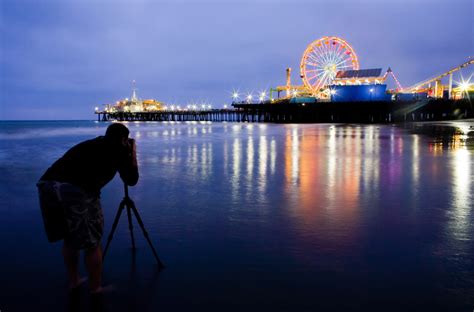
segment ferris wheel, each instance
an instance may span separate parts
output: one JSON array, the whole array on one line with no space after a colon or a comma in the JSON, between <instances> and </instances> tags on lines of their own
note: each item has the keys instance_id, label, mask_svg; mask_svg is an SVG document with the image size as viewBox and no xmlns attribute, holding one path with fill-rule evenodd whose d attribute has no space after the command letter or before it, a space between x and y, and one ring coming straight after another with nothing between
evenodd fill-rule
<instances>
[{"instance_id":1,"label":"ferris wheel","mask_svg":"<svg viewBox=\"0 0 474 312\"><path fill-rule=\"evenodd\" d=\"M326 86L332 83L338 71L345 70L359 70L359 64L357 55L351 46L343 39L336 37L323 37L309 44L304 53L301 61L300 68L301 77L306 88L312 92L316 93Z\"/></svg>"}]
</instances>

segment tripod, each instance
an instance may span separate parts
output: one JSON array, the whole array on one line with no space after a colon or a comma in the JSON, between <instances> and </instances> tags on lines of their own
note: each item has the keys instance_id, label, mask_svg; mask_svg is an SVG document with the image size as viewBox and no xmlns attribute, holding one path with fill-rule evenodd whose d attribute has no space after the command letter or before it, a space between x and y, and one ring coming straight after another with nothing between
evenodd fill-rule
<instances>
[{"instance_id":1,"label":"tripod","mask_svg":"<svg viewBox=\"0 0 474 312\"><path fill-rule=\"evenodd\" d=\"M144 226L143 222L132 199L128 196L128 185L124 184L125 195L119 206L119 208L115 217L113 225L110 233L108 237L107 243L103 253L103 258L104 260L109 246L111 242L119 220L121 215L124 208L126 208L128 217L128 223L131 237L132 245L132 249L134 253L136 249L133 230L132 217L132 211L148 243L151 248L158 265L160 268L164 268L164 265L159 258L155 249Z\"/></svg>"}]
</instances>

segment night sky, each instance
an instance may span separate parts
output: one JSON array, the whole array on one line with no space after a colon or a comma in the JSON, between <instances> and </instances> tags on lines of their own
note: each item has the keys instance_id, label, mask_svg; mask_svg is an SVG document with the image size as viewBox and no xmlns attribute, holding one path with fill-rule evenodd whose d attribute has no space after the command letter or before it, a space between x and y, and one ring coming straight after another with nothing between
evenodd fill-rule
<instances>
[{"instance_id":1,"label":"night sky","mask_svg":"<svg viewBox=\"0 0 474 312\"><path fill-rule=\"evenodd\" d=\"M299 77L299 61L307 45L322 36L340 36L349 42L356 51L362 68L391 67L403 86L407 86L445 71L467 60L469 55L474 55L474 0L389 1L377 0L355 1L102 1L44 1L0 0L0 119L94 119L93 108L131 96L131 81L136 80L139 97L184 105L191 102L209 101L215 108L230 103L232 89L238 89L243 93L251 91L255 92L285 84L285 67L293 67L293 84L301 84ZM462 73L468 76L473 70Z\"/></svg>"}]
</instances>

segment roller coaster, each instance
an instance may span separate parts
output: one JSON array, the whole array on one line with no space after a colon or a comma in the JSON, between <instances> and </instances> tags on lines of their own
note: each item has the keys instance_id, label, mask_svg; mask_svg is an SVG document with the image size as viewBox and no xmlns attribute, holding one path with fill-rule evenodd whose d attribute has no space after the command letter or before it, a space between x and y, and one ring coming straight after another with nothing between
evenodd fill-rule
<instances>
[{"instance_id":1,"label":"roller coaster","mask_svg":"<svg viewBox=\"0 0 474 312\"><path fill-rule=\"evenodd\" d=\"M453 89L453 73L454 73L473 64L474 63L474 59L469 59L469 60L456 67L453 68L437 76L423 81L415 84L409 87L401 89L401 92L406 93L412 93L427 92L431 97L438 98L442 98L446 86L441 84L441 80L445 77L449 76L449 81L447 86L448 90L448 97L452 98L454 94ZM472 83L469 81L472 76L467 79L460 82L459 91L469 91L472 87ZM434 89L431 87L434 82Z\"/></svg>"}]
</instances>

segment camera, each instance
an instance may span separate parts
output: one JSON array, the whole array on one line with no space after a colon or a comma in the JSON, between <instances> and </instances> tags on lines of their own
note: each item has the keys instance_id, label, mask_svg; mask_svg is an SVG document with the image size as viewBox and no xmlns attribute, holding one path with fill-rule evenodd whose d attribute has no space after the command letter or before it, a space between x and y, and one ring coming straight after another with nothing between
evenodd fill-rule
<instances>
[{"instance_id":1,"label":"camera","mask_svg":"<svg viewBox=\"0 0 474 312\"><path fill-rule=\"evenodd\" d=\"M128 138L127 140L127 144L129 148L133 148L134 143L135 145L135 140L132 138Z\"/></svg>"},{"instance_id":2,"label":"camera","mask_svg":"<svg viewBox=\"0 0 474 312\"><path fill-rule=\"evenodd\" d=\"M122 138L120 145L118 147L122 153L124 153L130 156L133 154L134 147L135 143L135 140L131 138Z\"/></svg>"}]
</instances>

